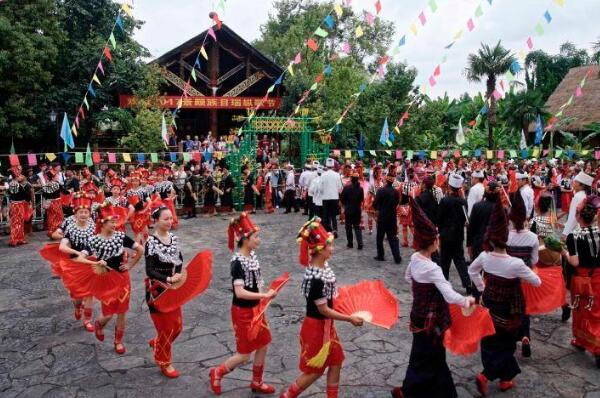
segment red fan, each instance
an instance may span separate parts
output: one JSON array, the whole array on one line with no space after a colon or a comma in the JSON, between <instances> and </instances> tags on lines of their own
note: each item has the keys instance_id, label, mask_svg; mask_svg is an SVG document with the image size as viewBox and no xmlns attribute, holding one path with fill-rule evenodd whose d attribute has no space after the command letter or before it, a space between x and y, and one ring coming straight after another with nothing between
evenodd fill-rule
<instances>
[{"instance_id":1,"label":"red fan","mask_svg":"<svg viewBox=\"0 0 600 398\"><path fill-rule=\"evenodd\" d=\"M86 264L73 261L66 261L63 266L63 279L65 286L74 297L80 297L93 296L103 302L109 302L123 295L124 290L128 289L129 283L127 274L122 273L114 270L108 270L101 266L96 267ZM94 261L93 256L88 259Z\"/></svg>"},{"instance_id":2,"label":"red fan","mask_svg":"<svg viewBox=\"0 0 600 398\"><path fill-rule=\"evenodd\" d=\"M69 193L69 194L60 193L60 197L62 206L67 207L69 207L71 204L72 198L72 194Z\"/></svg>"},{"instance_id":3,"label":"red fan","mask_svg":"<svg viewBox=\"0 0 600 398\"><path fill-rule=\"evenodd\" d=\"M445 333L444 338L444 345L447 350L457 355L461 355L465 356L475 353L478 349L480 340L484 337L495 334L495 330L492 319L489 313L489 310L481 306L477 306L471 315L464 315L461 306L450 304L449 309L452 321L451 326Z\"/></svg>"},{"instance_id":4,"label":"red fan","mask_svg":"<svg viewBox=\"0 0 600 398\"><path fill-rule=\"evenodd\" d=\"M116 228L120 228L124 226L127 221L128 211L128 209L124 207L119 206L115 206L113 211L117 216L118 214L118 219Z\"/></svg>"},{"instance_id":5,"label":"red fan","mask_svg":"<svg viewBox=\"0 0 600 398\"><path fill-rule=\"evenodd\" d=\"M199 253L193 258L182 272L183 280L177 283L169 286L165 285L167 289L155 299L154 304L155 308L161 312L170 312L180 307L207 289L212 278L212 253L209 249Z\"/></svg>"},{"instance_id":6,"label":"red fan","mask_svg":"<svg viewBox=\"0 0 600 398\"><path fill-rule=\"evenodd\" d=\"M248 331L250 340L254 340L258 334L260 330L261 319L263 315L266 311L269 305L273 298L266 299L261 299L259 305L255 309L255 313L250 325L249 332ZM273 281L269 288L278 292L286 285L289 280L289 273L284 273L284 274Z\"/></svg>"},{"instance_id":7,"label":"red fan","mask_svg":"<svg viewBox=\"0 0 600 398\"><path fill-rule=\"evenodd\" d=\"M399 306L396 298L384 285L383 281L366 281L362 281L354 285L339 287L338 297L334 301L334 309L346 315L353 315L362 318L364 321L383 328L389 329L398 321L399 315Z\"/></svg>"},{"instance_id":8,"label":"red fan","mask_svg":"<svg viewBox=\"0 0 600 398\"><path fill-rule=\"evenodd\" d=\"M526 313L530 315L535 315L549 313L562 306L566 303L566 287L561 266L550 266L552 267L536 268L534 270L538 275L542 282L540 286L536 287L527 283L522 283L521 287L526 303Z\"/></svg>"},{"instance_id":9,"label":"red fan","mask_svg":"<svg viewBox=\"0 0 600 398\"><path fill-rule=\"evenodd\" d=\"M43 258L50 263L53 275L58 276L62 276L62 263L66 256L65 254L59 251L59 243L46 243L43 247L39 252L42 258Z\"/></svg>"}]
</instances>

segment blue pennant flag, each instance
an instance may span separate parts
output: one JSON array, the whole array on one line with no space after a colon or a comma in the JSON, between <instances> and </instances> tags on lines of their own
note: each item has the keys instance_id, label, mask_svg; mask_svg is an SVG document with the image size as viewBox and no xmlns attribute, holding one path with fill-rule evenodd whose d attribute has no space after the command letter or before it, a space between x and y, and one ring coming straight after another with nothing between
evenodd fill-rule
<instances>
[{"instance_id":1,"label":"blue pennant flag","mask_svg":"<svg viewBox=\"0 0 600 398\"><path fill-rule=\"evenodd\" d=\"M68 153L67 152L63 152L62 154L63 160L65 163L69 163L68 162L71 157L72 156Z\"/></svg>"},{"instance_id":2,"label":"blue pennant flag","mask_svg":"<svg viewBox=\"0 0 600 398\"><path fill-rule=\"evenodd\" d=\"M172 162L176 162L177 160L177 153L175 152L170 152L170 161Z\"/></svg>"},{"instance_id":3,"label":"blue pennant flag","mask_svg":"<svg viewBox=\"0 0 600 398\"><path fill-rule=\"evenodd\" d=\"M124 31L124 28L123 27L121 15L119 15L121 14L117 15L116 21L117 27L118 25L120 29L122 30L120 31Z\"/></svg>"},{"instance_id":4,"label":"blue pennant flag","mask_svg":"<svg viewBox=\"0 0 600 398\"><path fill-rule=\"evenodd\" d=\"M385 146L389 139L389 127L387 118L386 118L383 125L380 137L380 143Z\"/></svg>"},{"instance_id":5,"label":"blue pennant flag","mask_svg":"<svg viewBox=\"0 0 600 398\"><path fill-rule=\"evenodd\" d=\"M284 74L280 75L276 81L275 81L274 85L280 85L282 83L283 75Z\"/></svg>"},{"instance_id":6,"label":"blue pennant flag","mask_svg":"<svg viewBox=\"0 0 600 398\"><path fill-rule=\"evenodd\" d=\"M552 17L550 13L548 12L550 11L546 11L544 14L544 18L545 18L548 24L551 23L552 19Z\"/></svg>"},{"instance_id":7,"label":"blue pennant flag","mask_svg":"<svg viewBox=\"0 0 600 398\"><path fill-rule=\"evenodd\" d=\"M171 116L174 117L176 116L177 112L177 108L176 108L171 112Z\"/></svg>"},{"instance_id":8,"label":"blue pennant flag","mask_svg":"<svg viewBox=\"0 0 600 398\"><path fill-rule=\"evenodd\" d=\"M517 74L521 69L521 66L518 61L514 61L511 65L511 69L513 73L513 74Z\"/></svg>"},{"instance_id":9,"label":"blue pennant flag","mask_svg":"<svg viewBox=\"0 0 600 398\"><path fill-rule=\"evenodd\" d=\"M480 157L482 152L481 149L476 149L474 152L474 156L476 157Z\"/></svg>"},{"instance_id":10,"label":"blue pennant flag","mask_svg":"<svg viewBox=\"0 0 600 398\"><path fill-rule=\"evenodd\" d=\"M534 145L538 145L542 142L543 136L543 127L540 114L538 114L536 119L535 134L535 138Z\"/></svg>"},{"instance_id":11,"label":"blue pennant flag","mask_svg":"<svg viewBox=\"0 0 600 398\"><path fill-rule=\"evenodd\" d=\"M494 0L487 0L490 6L492 5L493 1Z\"/></svg>"},{"instance_id":12,"label":"blue pennant flag","mask_svg":"<svg viewBox=\"0 0 600 398\"><path fill-rule=\"evenodd\" d=\"M143 153L139 153L138 152L137 157L138 162L142 163L145 162L145 154Z\"/></svg>"},{"instance_id":13,"label":"blue pennant flag","mask_svg":"<svg viewBox=\"0 0 600 398\"><path fill-rule=\"evenodd\" d=\"M334 21L332 16L331 15L327 15L327 17L325 17L324 22L327 26L329 29L333 29L334 25Z\"/></svg>"},{"instance_id":14,"label":"blue pennant flag","mask_svg":"<svg viewBox=\"0 0 600 398\"><path fill-rule=\"evenodd\" d=\"M453 42L449 44L446 46L445 45L445 49L450 49L455 43L455 41L453 41Z\"/></svg>"},{"instance_id":15,"label":"blue pennant flag","mask_svg":"<svg viewBox=\"0 0 600 398\"><path fill-rule=\"evenodd\" d=\"M420 150L418 153L418 156L422 161L425 157L425 152L424 150Z\"/></svg>"},{"instance_id":16,"label":"blue pennant flag","mask_svg":"<svg viewBox=\"0 0 600 398\"><path fill-rule=\"evenodd\" d=\"M521 152L521 157L523 158L527 158L529 154L527 149L522 149Z\"/></svg>"},{"instance_id":17,"label":"blue pennant flag","mask_svg":"<svg viewBox=\"0 0 600 398\"><path fill-rule=\"evenodd\" d=\"M398 46L404 46L406 43L406 35L403 35L398 44Z\"/></svg>"},{"instance_id":18,"label":"blue pennant flag","mask_svg":"<svg viewBox=\"0 0 600 398\"><path fill-rule=\"evenodd\" d=\"M362 84L361 84L359 88L359 92L361 93L365 91L367 87L367 85L368 84L364 83Z\"/></svg>"},{"instance_id":19,"label":"blue pennant flag","mask_svg":"<svg viewBox=\"0 0 600 398\"><path fill-rule=\"evenodd\" d=\"M68 148L74 148L74 142L72 133L68 118L66 113L65 111L62 124L60 136L63 140Z\"/></svg>"},{"instance_id":20,"label":"blue pennant flag","mask_svg":"<svg viewBox=\"0 0 600 398\"><path fill-rule=\"evenodd\" d=\"M364 144L365 144L363 135L361 133L359 138L358 149L360 150L364 150Z\"/></svg>"},{"instance_id":21,"label":"blue pennant flag","mask_svg":"<svg viewBox=\"0 0 600 398\"><path fill-rule=\"evenodd\" d=\"M488 109L487 105L485 105L481 108L480 113L481 115L485 115L488 111Z\"/></svg>"},{"instance_id":22,"label":"blue pennant flag","mask_svg":"<svg viewBox=\"0 0 600 398\"><path fill-rule=\"evenodd\" d=\"M196 68L201 69L201 66L200 57L198 54L194 64L194 67L198 67Z\"/></svg>"},{"instance_id":23,"label":"blue pennant flag","mask_svg":"<svg viewBox=\"0 0 600 398\"><path fill-rule=\"evenodd\" d=\"M95 99L96 97L96 93L93 87L91 81L88 86L88 91Z\"/></svg>"},{"instance_id":24,"label":"blue pennant flag","mask_svg":"<svg viewBox=\"0 0 600 398\"><path fill-rule=\"evenodd\" d=\"M328 64L325 68L324 73L326 76L330 76L332 72L332 68L330 64Z\"/></svg>"}]
</instances>

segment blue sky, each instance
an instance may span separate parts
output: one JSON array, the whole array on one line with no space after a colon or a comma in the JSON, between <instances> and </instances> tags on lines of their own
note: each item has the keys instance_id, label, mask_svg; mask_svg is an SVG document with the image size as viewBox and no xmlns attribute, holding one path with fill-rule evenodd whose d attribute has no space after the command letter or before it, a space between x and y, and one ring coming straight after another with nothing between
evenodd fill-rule
<instances>
[{"instance_id":1,"label":"blue sky","mask_svg":"<svg viewBox=\"0 0 600 398\"><path fill-rule=\"evenodd\" d=\"M381 17L396 23L396 42L406 33L406 44L394 58L416 67L419 73L416 83L424 83L446 53L448 61L442 65L442 72L435 87L429 91L429 95L438 96L447 92L451 96L457 96L464 92L475 93L484 89L484 83L474 84L466 82L463 72L468 54L476 50L482 42L493 44L499 40L516 53L527 51L526 40L531 36L534 42L534 49L542 49L548 52L556 52L563 42L570 41L581 47L589 49L592 42L600 39L598 24L600 20L600 0L564 0L564 7L558 6L554 0L494 0L491 7L486 0L436 0L438 10L433 14L427 0L380 0L382 5ZM127 0L133 3L135 17L147 22L135 37L152 52L152 56L158 56L206 29L209 23L208 14L218 1L208 0ZM273 4L272 0L227 0L225 10L221 15L222 20L249 42L260 36L260 25L266 21ZM352 0L351 5L356 13L366 9L375 15L375 0ZM466 28L467 20L474 15L476 9L481 3L483 15L474 19L475 27L470 33ZM452 41L453 37L462 28L465 35L450 49L445 51L444 47ZM541 37L534 31L538 21L544 26L544 33ZM427 22L422 27L418 18L420 11L425 11ZM552 16L552 22L547 24L543 16L547 9ZM413 22L418 26L417 37L412 34L409 27Z\"/></svg>"}]
</instances>

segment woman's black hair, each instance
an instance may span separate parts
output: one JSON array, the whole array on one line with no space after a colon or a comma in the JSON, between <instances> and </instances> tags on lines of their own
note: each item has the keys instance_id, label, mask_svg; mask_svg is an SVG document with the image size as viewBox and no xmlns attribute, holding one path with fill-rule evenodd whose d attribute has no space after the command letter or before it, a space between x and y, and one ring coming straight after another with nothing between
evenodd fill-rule
<instances>
[{"instance_id":1,"label":"woman's black hair","mask_svg":"<svg viewBox=\"0 0 600 398\"><path fill-rule=\"evenodd\" d=\"M549 211L552 204L552 197L548 195L541 195L538 202L539 209L541 213L546 213Z\"/></svg>"},{"instance_id":2,"label":"woman's black hair","mask_svg":"<svg viewBox=\"0 0 600 398\"><path fill-rule=\"evenodd\" d=\"M237 245L238 249L242 247L244 242L244 241L248 239L248 237L244 236L243 236L238 240Z\"/></svg>"},{"instance_id":3,"label":"woman's black hair","mask_svg":"<svg viewBox=\"0 0 600 398\"><path fill-rule=\"evenodd\" d=\"M588 224L591 224L596 216L597 212L597 210L594 206L586 205L580 212L580 216L583 221Z\"/></svg>"},{"instance_id":4,"label":"woman's black hair","mask_svg":"<svg viewBox=\"0 0 600 398\"><path fill-rule=\"evenodd\" d=\"M163 211L168 210L169 210L169 208L165 206L161 206L152 211L151 215L153 219L154 220L158 220L160 217Z\"/></svg>"}]
</instances>

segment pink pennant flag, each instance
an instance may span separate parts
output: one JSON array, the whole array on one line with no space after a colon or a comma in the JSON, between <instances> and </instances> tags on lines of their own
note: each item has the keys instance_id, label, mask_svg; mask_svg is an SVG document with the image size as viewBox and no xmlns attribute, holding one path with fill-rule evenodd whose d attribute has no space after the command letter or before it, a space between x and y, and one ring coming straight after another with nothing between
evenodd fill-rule
<instances>
[{"instance_id":1,"label":"pink pennant flag","mask_svg":"<svg viewBox=\"0 0 600 398\"><path fill-rule=\"evenodd\" d=\"M438 76L441 74L441 67L439 64L435 69L433 75L437 77Z\"/></svg>"},{"instance_id":2,"label":"pink pennant flag","mask_svg":"<svg viewBox=\"0 0 600 398\"><path fill-rule=\"evenodd\" d=\"M502 95L496 88L493 93L494 98L497 100L501 99L502 97Z\"/></svg>"},{"instance_id":3,"label":"pink pennant flag","mask_svg":"<svg viewBox=\"0 0 600 398\"><path fill-rule=\"evenodd\" d=\"M211 36L216 43L217 39L214 31L211 26L210 28L209 26L208 33Z\"/></svg>"},{"instance_id":4,"label":"pink pennant flag","mask_svg":"<svg viewBox=\"0 0 600 398\"><path fill-rule=\"evenodd\" d=\"M80 127L79 116L78 114L75 118L75 123L77 128L79 128Z\"/></svg>"},{"instance_id":5,"label":"pink pennant flag","mask_svg":"<svg viewBox=\"0 0 600 398\"><path fill-rule=\"evenodd\" d=\"M31 166L36 166L37 164L37 159L35 154L28 154L27 157L28 161L28 165Z\"/></svg>"},{"instance_id":6,"label":"pink pennant flag","mask_svg":"<svg viewBox=\"0 0 600 398\"><path fill-rule=\"evenodd\" d=\"M445 158L447 156L448 152L448 150L443 150L441 154L442 158Z\"/></svg>"},{"instance_id":7,"label":"pink pennant flag","mask_svg":"<svg viewBox=\"0 0 600 398\"><path fill-rule=\"evenodd\" d=\"M529 49L532 49L533 47L533 42L530 36L527 40L527 42L526 42Z\"/></svg>"},{"instance_id":8,"label":"pink pennant flag","mask_svg":"<svg viewBox=\"0 0 600 398\"><path fill-rule=\"evenodd\" d=\"M454 157L456 158L460 158L461 156L461 151L459 150L455 150L453 154Z\"/></svg>"},{"instance_id":9,"label":"pink pennant flag","mask_svg":"<svg viewBox=\"0 0 600 398\"><path fill-rule=\"evenodd\" d=\"M287 120L287 124L293 127L296 125L295 121L293 119L289 118Z\"/></svg>"},{"instance_id":10,"label":"pink pennant flag","mask_svg":"<svg viewBox=\"0 0 600 398\"><path fill-rule=\"evenodd\" d=\"M504 159L505 152L503 151L505 150L498 150L497 153L497 158L500 159Z\"/></svg>"},{"instance_id":11,"label":"pink pennant flag","mask_svg":"<svg viewBox=\"0 0 600 398\"><path fill-rule=\"evenodd\" d=\"M380 0L377 0L375 4L376 13L379 14L381 12L382 8L382 6ZM350 5L350 0L348 1L348 5Z\"/></svg>"},{"instance_id":12,"label":"pink pennant flag","mask_svg":"<svg viewBox=\"0 0 600 398\"><path fill-rule=\"evenodd\" d=\"M100 60L97 66L98 70L100 70L103 76L105 75L105 73L103 65L101 61Z\"/></svg>"},{"instance_id":13,"label":"pink pennant flag","mask_svg":"<svg viewBox=\"0 0 600 398\"><path fill-rule=\"evenodd\" d=\"M343 45L343 52L346 54L350 54L351 48L350 49L350 44L347 42L346 41Z\"/></svg>"},{"instance_id":14,"label":"pink pennant flag","mask_svg":"<svg viewBox=\"0 0 600 398\"><path fill-rule=\"evenodd\" d=\"M395 155L397 160L402 159L403 151L401 150L396 150Z\"/></svg>"},{"instance_id":15,"label":"pink pennant flag","mask_svg":"<svg viewBox=\"0 0 600 398\"><path fill-rule=\"evenodd\" d=\"M596 150L595 153L595 158L596 160L600 160L600 150Z\"/></svg>"},{"instance_id":16,"label":"pink pennant flag","mask_svg":"<svg viewBox=\"0 0 600 398\"><path fill-rule=\"evenodd\" d=\"M429 79L429 83L431 87L434 87L436 84L437 83L434 77L435 76L430 76Z\"/></svg>"},{"instance_id":17,"label":"pink pennant flag","mask_svg":"<svg viewBox=\"0 0 600 398\"><path fill-rule=\"evenodd\" d=\"M474 23L472 19L473 18L470 18L467 23L467 27L469 31L473 31L475 27Z\"/></svg>"},{"instance_id":18,"label":"pink pennant flag","mask_svg":"<svg viewBox=\"0 0 600 398\"><path fill-rule=\"evenodd\" d=\"M295 56L294 63L294 64L298 64L301 63L302 57L301 58L301 54L300 52Z\"/></svg>"},{"instance_id":19,"label":"pink pennant flag","mask_svg":"<svg viewBox=\"0 0 600 398\"><path fill-rule=\"evenodd\" d=\"M367 22L369 26L372 26L374 22L375 18L376 17L369 12L367 12L366 17Z\"/></svg>"},{"instance_id":20,"label":"pink pennant flag","mask_svg":"<svg viewBox=\"0 0 600 398\"><path fill-rule=\"evenodd\" d=\"M116 154L114 153L108 153L108 162L111 163L116 163Z\"/></svg>"},{"instance_id":21,"label":"pink pennant flag","mask_svg":"<svg viewBox=\"0 0 600 398\"><path fill-rule=\"evenodd\" d=\"M426 23L426 18L424 12L421 12L418 17L421 23L421 25L425 25Z\"/></svg>"},{"instance_id":22,"label":"pink pennant flag","mask_svg":"<svg viewBox=\"0 0 600 398\"><path fill-rule=\"evenodd\" d=\"M581 97L583 95L582 88L579 86L578 85L575 92L575 96L577 97Z\"/></svg>"},{"instance_id":23,"label":"pink pennant flag","mask_svg":"<svg viewBox=\"0 0 600 398\"><path fill-rule=\"evenodd\" d=\"M546 157L548 155L549 151L548 149L544 149L543 152L543 156Z\"/></svg>"}]
</instances>

